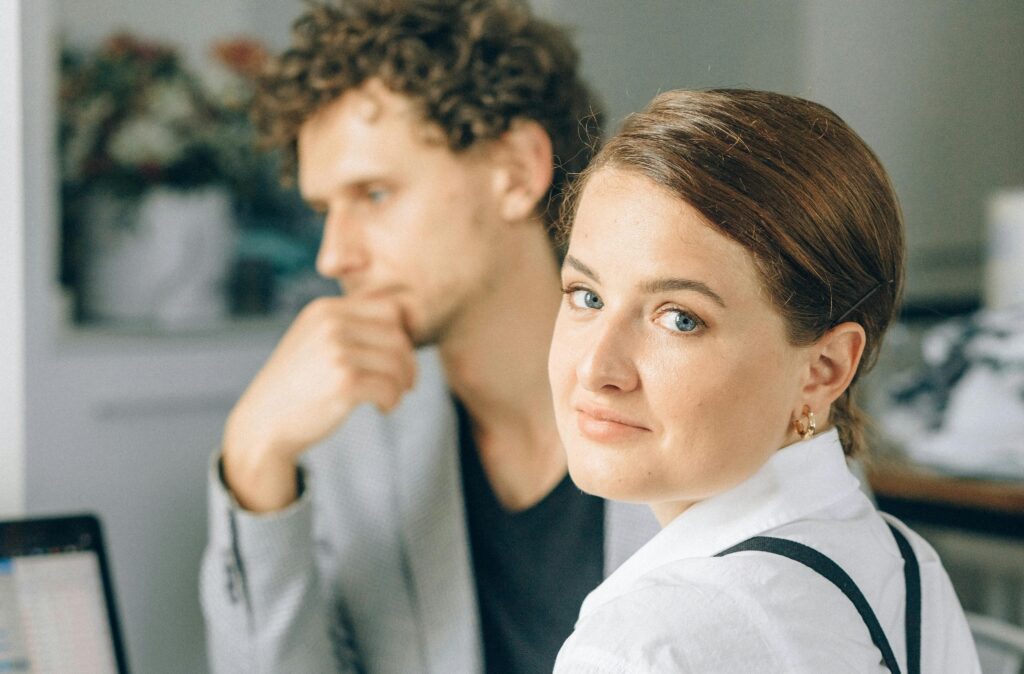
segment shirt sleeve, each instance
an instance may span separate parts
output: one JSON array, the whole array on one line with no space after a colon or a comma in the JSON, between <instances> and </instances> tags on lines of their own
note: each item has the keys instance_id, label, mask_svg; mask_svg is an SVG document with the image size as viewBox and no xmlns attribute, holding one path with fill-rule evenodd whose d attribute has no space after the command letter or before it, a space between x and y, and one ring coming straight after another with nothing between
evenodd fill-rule
<instances>
[{"instance_id":1,"label":"shirt sleeve","mask_svg":"<svg viewBox=\"0 0 1024 674\"><path fill-rule=\"evenodd\" d=\"M209 537L202 563L200 582L201 601L206 625L208 654L211 670L217 674L263 672L334 672L359 671L345 626L328 624L332 609L320 585L314 538L311 495L304 485L303 468L298 469L299 499L281 511L259 515L241 508L222 479L219 451L211 462L209 473Z\"/></svg>"}]
</instances>

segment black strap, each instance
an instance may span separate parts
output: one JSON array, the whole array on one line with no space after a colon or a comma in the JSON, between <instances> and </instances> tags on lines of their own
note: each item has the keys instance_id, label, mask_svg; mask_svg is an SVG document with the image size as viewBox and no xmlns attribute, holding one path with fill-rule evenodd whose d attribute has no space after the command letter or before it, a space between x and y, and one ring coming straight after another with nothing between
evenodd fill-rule
<instances>
[{"instance_id":1,"label":"black strap","mask_svg":"<svg viewBox=\"0 0 1024 674\"><path fill-rule=\"evenodd\" d=\"M829 557L802 543L774 537L755 536L714 555L720 557L742 551L763 551L790 558L807 566L830 581L841 590L854 605L868 629L874 644L879 650L886 665L892 674L900 674L900 670L888 640L875 614L861 591L849 575ZM902 534L890 524L891 529L904 560L904 573L907 589L905 621L906 625L908 674L920 674L920 639L921 631L920 578L917 560L910 544Z\"/></svg>"},{"instance_id":2,"label":"black strap","mask_svg":"<svg viewBox=\"0 0 1024 674\"><path fill-rule=\"evenodd\" d=\"M910 543L900 531L890 523L889 525L904 560L904 572L906 592L905 625L906 633L908 674L920 674L920 669L921 623L922 619L920 571L917 559Z\"/></svg>"}]
</instances>

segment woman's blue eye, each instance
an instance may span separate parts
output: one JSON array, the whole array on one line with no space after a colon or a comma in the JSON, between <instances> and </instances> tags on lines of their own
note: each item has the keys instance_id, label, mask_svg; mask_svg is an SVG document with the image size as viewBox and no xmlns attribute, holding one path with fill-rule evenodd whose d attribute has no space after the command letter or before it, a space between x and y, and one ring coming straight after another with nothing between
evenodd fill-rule
<instances>
[{"instance_id":1,"label":"woman's blue eye","mask_svg":"<svg viewBox=\"0 0 1024 674\"><path fill-rule=\"evenodd\" d=\"M596 294L591 291L583 289L577 289L570 292L571 303L578 308L599 309L603 308L603 301Z\"/></svg>"},{"instance_id":2,"label":"woman's blue eye","mask_svg":"<svg viewBox=\"0 0 1024 674\"><path fill-rule=\"evenodd\" d=\"M388 196L389 192L384 189L375 189L367 191L367 196L370 202L374 204L378 204L384 201L384 199Z\"/></svg>"},{"instance_id":3,"label":"woman's blue eye","mask_svg":"<svg viewBox=\"0 0 1024 674\"><path fill-rule=\"evenodd\" d=\"M701 327L702 323L699 319L688 313L678 310L668 310L657 321L669 330L682 333L692 333Z\"/></svg>"},{"instance_id":4,"label":"woman's blue eye","mask_svg":"<svg viewBox=\"0 0 1024 674\"><path fill-rule=\"evenodd\" d=\"M675 327L682 332L689 332L695 330L697 326L697 322L693 317L686 314L678 313L675 318Z\"/></svg>"}]
</instances>

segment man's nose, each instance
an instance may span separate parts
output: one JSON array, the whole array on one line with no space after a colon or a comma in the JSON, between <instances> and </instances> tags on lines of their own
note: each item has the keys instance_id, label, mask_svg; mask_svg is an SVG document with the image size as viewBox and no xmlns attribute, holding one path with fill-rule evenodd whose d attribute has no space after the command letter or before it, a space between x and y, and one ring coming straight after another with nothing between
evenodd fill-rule
<instances>
[{"instance_id":1,"label":"man's nose","mask_svg":"<svg viewBox=\"0 0 1024 674\"><path fill-rule=\"evenodd\" d=\"M340 209L331 209L326 217L323 234L316 261L317 271L323 276L340 280L364 270L369 264L370 258L362 227Z\"/></svg>"}]
</instances>

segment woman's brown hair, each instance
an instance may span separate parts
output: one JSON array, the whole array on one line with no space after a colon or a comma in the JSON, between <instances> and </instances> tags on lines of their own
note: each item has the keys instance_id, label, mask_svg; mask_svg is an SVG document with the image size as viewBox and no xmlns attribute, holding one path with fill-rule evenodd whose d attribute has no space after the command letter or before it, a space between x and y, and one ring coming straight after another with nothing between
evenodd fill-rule
<instances>
[{"instance_id":1,"label":"woman's brown hair","mask_svg":"<svg viewBox=\"0 0 1024 674\"><path fill-rule=\"evenodd\" d=\"M902 217L892 185L879 160L861 138L831 110L807 100L769 92L743 90L671 91L658 96L642 111L627 118L620 132L606 144L575 186L563 217L563 235L567 235L578 197L589 175L605 166L635 172L663 186L700 212L713 227L751 252L769 297L786 322L791 344L810 345L840 321L852 321L862 325L868 338L859 369L849 388L833 404L831 414L847 456L863 450L865 417L855 401L854 385L875 364L884 333L898 310L904 280L904 241Z\"/></svg>"}]
</instances>

